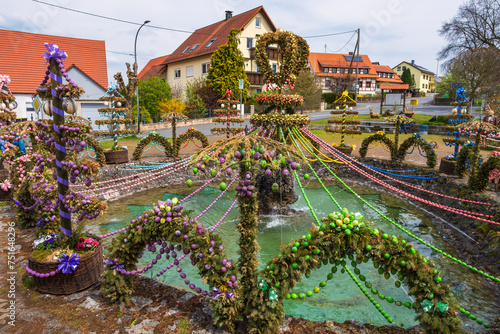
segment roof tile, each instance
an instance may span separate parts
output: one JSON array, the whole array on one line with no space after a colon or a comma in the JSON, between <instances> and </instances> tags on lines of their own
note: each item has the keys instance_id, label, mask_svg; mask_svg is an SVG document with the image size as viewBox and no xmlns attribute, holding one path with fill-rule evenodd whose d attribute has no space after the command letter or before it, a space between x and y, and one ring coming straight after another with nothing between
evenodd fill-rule
<instances>
[{"instance_id":1,"label":"roof tile","mask_svg":"<svg viewBox=\"0 0 500 334\"><path fill-rule=\"evenodd\" d=\"M237 29L242 30L246 25L257 13L262 12L274 31L276 31L276 28L270 19L262 5L258 7L243 13L234 16L226 20L223 20L202 28L198 29L194 32L162 63L166 64L211 54L216 51L218 47L227 43L229 34L232 29ZM199 44L192 52L188 52L195 44ZM207 46L213 38L217 38L208 48ZM184 50L189 47L189 49L183 53Z\"/></svg>"},{"instance_id":2,"label":"roof tile","mask_svg":"<svg viewBox=\"0 0 500 334\"><path fill-rule=\"evenodd\" d=\"M104 89L107 89L108 83L105 44L103 41L46 35L7 30L0 30L0 66L2 74L8 75L12 78L9 87L13 93L35 93L44 77L47 65L41 54L47 51L44 45L46 42L56 44L69 55L64 62L66 69L75 66L87 75Z\"/></svg>"},{"instance_id":3,"label":"roof tile","mask_svg":"<svg viewBox=\"0 0 500 334\"><path fill-rule=\"evenodd\" d=\"M166 67L163 63L169 56L170 55L166 55L164 56L158 57L150 60L143 69L142 69L138 75L138 79L142 80L146 79L150 77L157 76L162 73L165 69Z\"/></svg>"}]
</instances>

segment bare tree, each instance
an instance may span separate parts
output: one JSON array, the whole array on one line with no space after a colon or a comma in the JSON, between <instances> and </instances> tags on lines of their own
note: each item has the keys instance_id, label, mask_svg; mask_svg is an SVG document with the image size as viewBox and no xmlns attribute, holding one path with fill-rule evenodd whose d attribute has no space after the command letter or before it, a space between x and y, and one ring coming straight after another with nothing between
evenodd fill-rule
<instances>
[{"instance_id":1,"label":"bare tree","mask_svg":"<svg viewBox=\"0 0 500 334\"><path fill-rule=\"evenodd\" d=\"M483 47L492 47L498 50L500 47L500 0L470 0L460 6L458 12L450 21L444 22L439 32L449 43L440 51L439 55L440 59L445 59L451 56L454 56L466 50L474 50Z\"/></svg>"},{"instance_id":2,"label":"bare tree","mask_svg":"<svg viewBox=\"0 0 500 334\"><path fill-rule=\"evenodd\" d=\"M497 76L500 72L500 50L493 47L483 47L475 49L463 51L449 63L449 72L455 81L462 83L470 95L472 102L480 94L491 96L497 94L500 88L500 78Z\"/></svg>"},{"instance_id":3,"label":"bare tree","mask_svg":"<svg viewBox=\"0 0 500 334\"><path fill-rule=\"evenodd\" d=\"M127 71L127 76L128 82L126 85L123 79L121 72L119 72L114 75L114 79L117 81L118 87L121 93L126 99L126 107L130 110L127 114L127 118L131 118L131 111L133 104L133 98L135 95L137 87L139 80L137 76L137 63L134 63L133 70L128 62L126 63Z\"/></svg>"}]
</instances>

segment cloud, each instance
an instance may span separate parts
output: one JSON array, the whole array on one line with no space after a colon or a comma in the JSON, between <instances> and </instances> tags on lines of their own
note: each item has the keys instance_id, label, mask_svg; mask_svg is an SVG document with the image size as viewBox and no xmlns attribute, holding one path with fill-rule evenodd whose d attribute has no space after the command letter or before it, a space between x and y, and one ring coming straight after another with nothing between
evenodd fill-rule
<instances>
[{"instance_id":1,"label":"cloud","mask_svg":"<svg viewBox=\"0 0 500 334\"><path fill-rule=\"evenodd\" d=\"M224 19L225 11L232 10L234 15L262 5L277 26L304 36L311 36L353 30L361 27L361 53L369 55L372 60L393 66L402 61L414 59L419 64L432 70L435 66L437 52L445 44L437 32L443 21L453 17L456 1L450 0L435 1L379 0L361 0L348 2L315 0L306 1L236 0L216 0L210 1L192 0L176 1L154 0L127 2L116 0L89 0L82 2L66 0L43 0L51 3L118 19L140 23L147 19L151 21L151 25L191 31ZM0 14L0 26L16 30L81 38L106 40L106 50L133 54L135 37L138 26L81 14L27 0L9 2L9 14ZM156 29L145 26L140 32L137 43L137 57L140 70L150 59L172 53L190 34ZM353 51L356 38L347 43L351 35L343 35L308 39L312 51L324 53L326 43L327 50L336 51L346 45L342 52ZM134 57L108 52L108 76L111 81L114 73L125 70L125 62L132 62Z\"/></svg>"}]
</instances>

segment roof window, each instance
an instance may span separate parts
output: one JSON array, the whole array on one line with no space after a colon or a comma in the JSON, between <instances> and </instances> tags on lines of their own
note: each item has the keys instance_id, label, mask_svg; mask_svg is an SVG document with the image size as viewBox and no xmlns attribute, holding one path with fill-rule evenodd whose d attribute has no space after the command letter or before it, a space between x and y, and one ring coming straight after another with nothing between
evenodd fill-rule
<instances>
[{"instance_id":1,"label":"roof window","mask_svg":"<svg viewBox=\"0 0 500 334\"><path fill-rule=\"evenodd\" d=\"M182 54L184 54L190 47L191 46L187 46L181 53Z\"/></svg>"},{"instance_id":2,"label":"roof window","mask_svg":"<svg viewBox=\"0 0 500 334\"><path fill-rule=\"evenodd\" d=\"M213 38L213 40L212 38L206 46L206 48L210 47L217 39L218 38Z\"/></svg>"},{"instance_id":3,"label":"roof window","mask_svg":"<svg viewBox=\"0 0 500 334\"><path fill-rule=\"evenodd\" d=\"M190 53L196 49L196 47L200 44L197 44L193 45L193 47L189 50L189 54Z\"/></svg>"}]
</instances>

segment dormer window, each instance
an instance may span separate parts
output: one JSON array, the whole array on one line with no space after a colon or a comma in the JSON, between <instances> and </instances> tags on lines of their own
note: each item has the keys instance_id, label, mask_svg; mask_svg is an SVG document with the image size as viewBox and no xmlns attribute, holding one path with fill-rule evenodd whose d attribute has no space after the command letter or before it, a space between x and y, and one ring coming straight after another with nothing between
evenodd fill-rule
<instances>
[{"instance_id":1,"label":"dormer window","mask_svg":"<svg viewBox=\"0 0 500 334\"><path fill-rule=\"evenodd\" d=\"M184 54L190 47L191 46L187 46L181 53L182 54Z\"/></svg>"},{"instance_id":2,"label":"dormer window","mask_svg":"<svg viewBox=\"0 0 500 334\"><path fill-rule=\"evenodd\" d=\"M206 48L210 47L217 39L218 38L213 38L213 40L212 38L206 46Z\"/></svg>"},{"instance_id":3,"label":"dormer window","mask_svg":"<svg viewBox=\"0 0 500 334\"><path fill-rule=\"evenodd\" d=\"M193 47L189 50L189 54L190 53L196 49L196 47L200 44L197 44L193 45Z\"/></svg>"}]
</instances>

